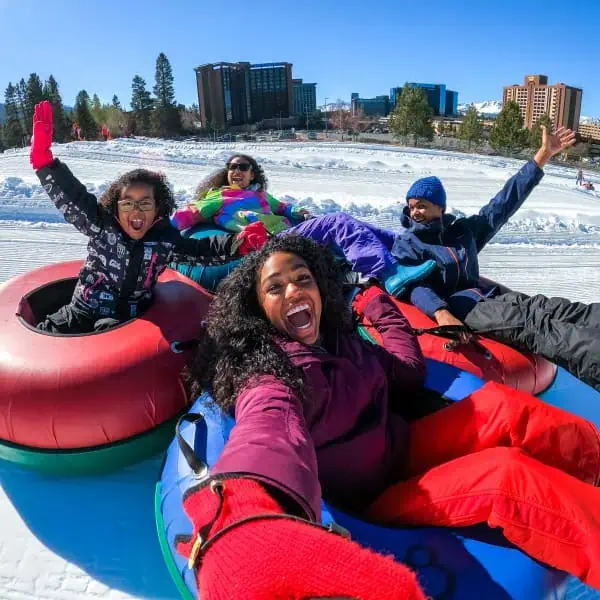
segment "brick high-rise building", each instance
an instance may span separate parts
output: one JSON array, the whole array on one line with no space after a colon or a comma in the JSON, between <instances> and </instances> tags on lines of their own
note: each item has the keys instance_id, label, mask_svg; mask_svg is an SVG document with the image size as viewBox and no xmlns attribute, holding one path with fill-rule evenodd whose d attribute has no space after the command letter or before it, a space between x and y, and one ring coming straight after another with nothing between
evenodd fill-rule
<instances>
[{"instance_id":1,"label":"brick high-rise building","mask_svg":"<svg viewBox=\"0 0 600 600\"><path fill-rule=\"evenodd\" d=\"M209 122L216 127L247 124L265 119L279 117L289 117L293 112L292 64L288 63L251 64L247 62L229 63L204 64L195 69L197 82L198 102L202 124Z\"/></svg>"},{"instance_id":2,"label":"brick high-rise building","mask_svg":"<svg viewBox=\"0 0 600 600\"><path fill-rule=\"evenodd\" d=\"M519 105L523 119L526 128L531 128L545 113L549 116L555 128L563 126L578 131L582 97L583 90L560 83L549 85L547 75L526 75L524 85L515 85L504 87L503 105L512 100Z\"/></svg>"}]
</instances>

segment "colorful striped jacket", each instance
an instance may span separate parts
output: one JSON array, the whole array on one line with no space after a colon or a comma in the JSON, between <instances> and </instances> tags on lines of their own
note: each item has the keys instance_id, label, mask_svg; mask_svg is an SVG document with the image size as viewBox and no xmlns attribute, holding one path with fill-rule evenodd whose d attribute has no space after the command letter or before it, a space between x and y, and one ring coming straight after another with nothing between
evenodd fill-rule
<instances>
[{"instance_id":1,"label":"colorful striped jacket","mask_svg":"<svg viewBox=\"0 0 600 600\"><path fill-rule=\"evenodd\" d=\"M213 223L228 231L236 233L241 231L248 225L257 221L262 221L269 233L276 234L304 220L304 211L297 206L280 201L266 192L257 190L252 187L245 189L225 186L218 189L211 190L202 197L182 209L175 211L171 218L172 223L180 230L184 230L201 223Z\"/></svg>"}]
</instances>

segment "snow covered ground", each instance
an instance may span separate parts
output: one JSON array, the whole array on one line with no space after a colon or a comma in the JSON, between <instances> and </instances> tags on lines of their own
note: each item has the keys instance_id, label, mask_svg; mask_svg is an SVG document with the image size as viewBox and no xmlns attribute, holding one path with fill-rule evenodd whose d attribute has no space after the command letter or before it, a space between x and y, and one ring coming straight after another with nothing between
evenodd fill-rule
<instances>
[{"instance_id":1,"label":"snow covered ground","mask_svg":"<svg viewBox=\"0 0 600 600\"><path fill-rule=\"evenodd\" d=\"M0 598L8 600L68 600L85 597L114 600L125 598L173 599L178 597L161 559L155 536L152 509L153 486L158 474L159 460L152 460L112 475L91 479L64 479L25 472L0 461ZM197 182L221 165L234 150L253 154L265 168L273 195L297 202L317 213L343 209L359 217L393 228L400 226L398 220L407 188L418 177L437 174L447 187L449 207L456 213L474 213L490 199L522 163L516 160L426 150L333 143L211 144L138 139L58 145L55 152L94 193L101 193L116 176L134 167L146 167L166 172L181 204L192 198ZM600 195L576 189L574 169L550 165L541 184L481 257L482 273L523 292L559 295L586 302L600 301ZM26 151L12 151L0 155L0 281L50 262L84 257L85 238L61 221L30 167ZM584 175L600 189L600 175L591 172Z\"/></svg>"}]
</instances>

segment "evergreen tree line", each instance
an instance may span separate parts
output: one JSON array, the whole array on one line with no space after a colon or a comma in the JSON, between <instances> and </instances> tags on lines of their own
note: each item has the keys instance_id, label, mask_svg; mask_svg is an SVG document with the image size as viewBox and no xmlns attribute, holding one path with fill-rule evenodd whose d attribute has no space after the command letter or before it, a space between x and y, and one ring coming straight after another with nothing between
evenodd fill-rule
<instances>
[{"instance_id":1,"label":"evergreen tree line","mask_svg":"<svg viewBox=\"0 0 600 600\"><path fill-rule=\"evenodd\" d=\"M53 106L54 120L54 141L59 143L77 139L76 127L81 138L87 140L99 140L102 126L106 125L113 137L128 135L139 135L164 137L181 134L184 130L184 121L189 129L192 121L197 120L197 106L187 109L175 102L174 81L172 69L167 57L161 52L156 61L155 84L152 90L154 96L147 90L145 81L140 75L134 75L132 83L131 111L124 110L118 97L114 95L110 104L103 104L96 93L92 96L84 89L77 94L72 112L65 110L57 82L51 74L43 85L37 73L32 73L27 80L21 79L15 86L10 81L4 93L5 105L5 119L0 131L0 149L25 146L29 144L32 131L32 122L35 103L49 99Z\"/></svg>"},{"instance_id":2,"label":"evergreen tree line","mask_svg":"<svg viewBox=\"0 0 600 600\"><path fill-rule=\"evenodd\" d=\"M540 147L542 140L542 126L552 129L552 121L548 115L543 115L530 130L525 129L518 103L509 102L504 105L493 126L489 136L492 147L503 153L516 153L527 148L536 149ZM390 117L389 124L390 131L395 137L407 139L412 136L414 145L417 145L419 139L432 140L434 133L432 122L433 112L427 101L427 96L422 89L405 85ZM475 107L471 105L468 109L458 130L458 137L468 142L468 147L481 143L484 138L484 127Z\"/></svg>"}]
</instances>

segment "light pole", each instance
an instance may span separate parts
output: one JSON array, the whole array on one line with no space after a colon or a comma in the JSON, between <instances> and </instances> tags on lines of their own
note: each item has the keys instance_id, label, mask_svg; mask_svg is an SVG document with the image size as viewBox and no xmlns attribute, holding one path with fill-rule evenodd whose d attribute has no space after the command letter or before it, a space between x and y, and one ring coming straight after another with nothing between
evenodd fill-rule
<instances>
[{"instance_id":1,"label":"light pole","mask_svg":"<svg viewBox=\"0 0 600 600\"><path fill-rule=\"evenodd\" d=\"M328 135L327 130L327 102L328 98L326 96L325 98L325 137L329 136Z\"/></svg>"},{"instance_id":2,"label":"light pole","mask_svg":"<svg viewBox=\"0 0 600 600\"><path fill-rule=\"evenodd\" d=\"M306 122L306 125L307 137L308 139L309 125L309 116L308 107L308 103L305 103Z\"/></svg>"}]
</instances>

